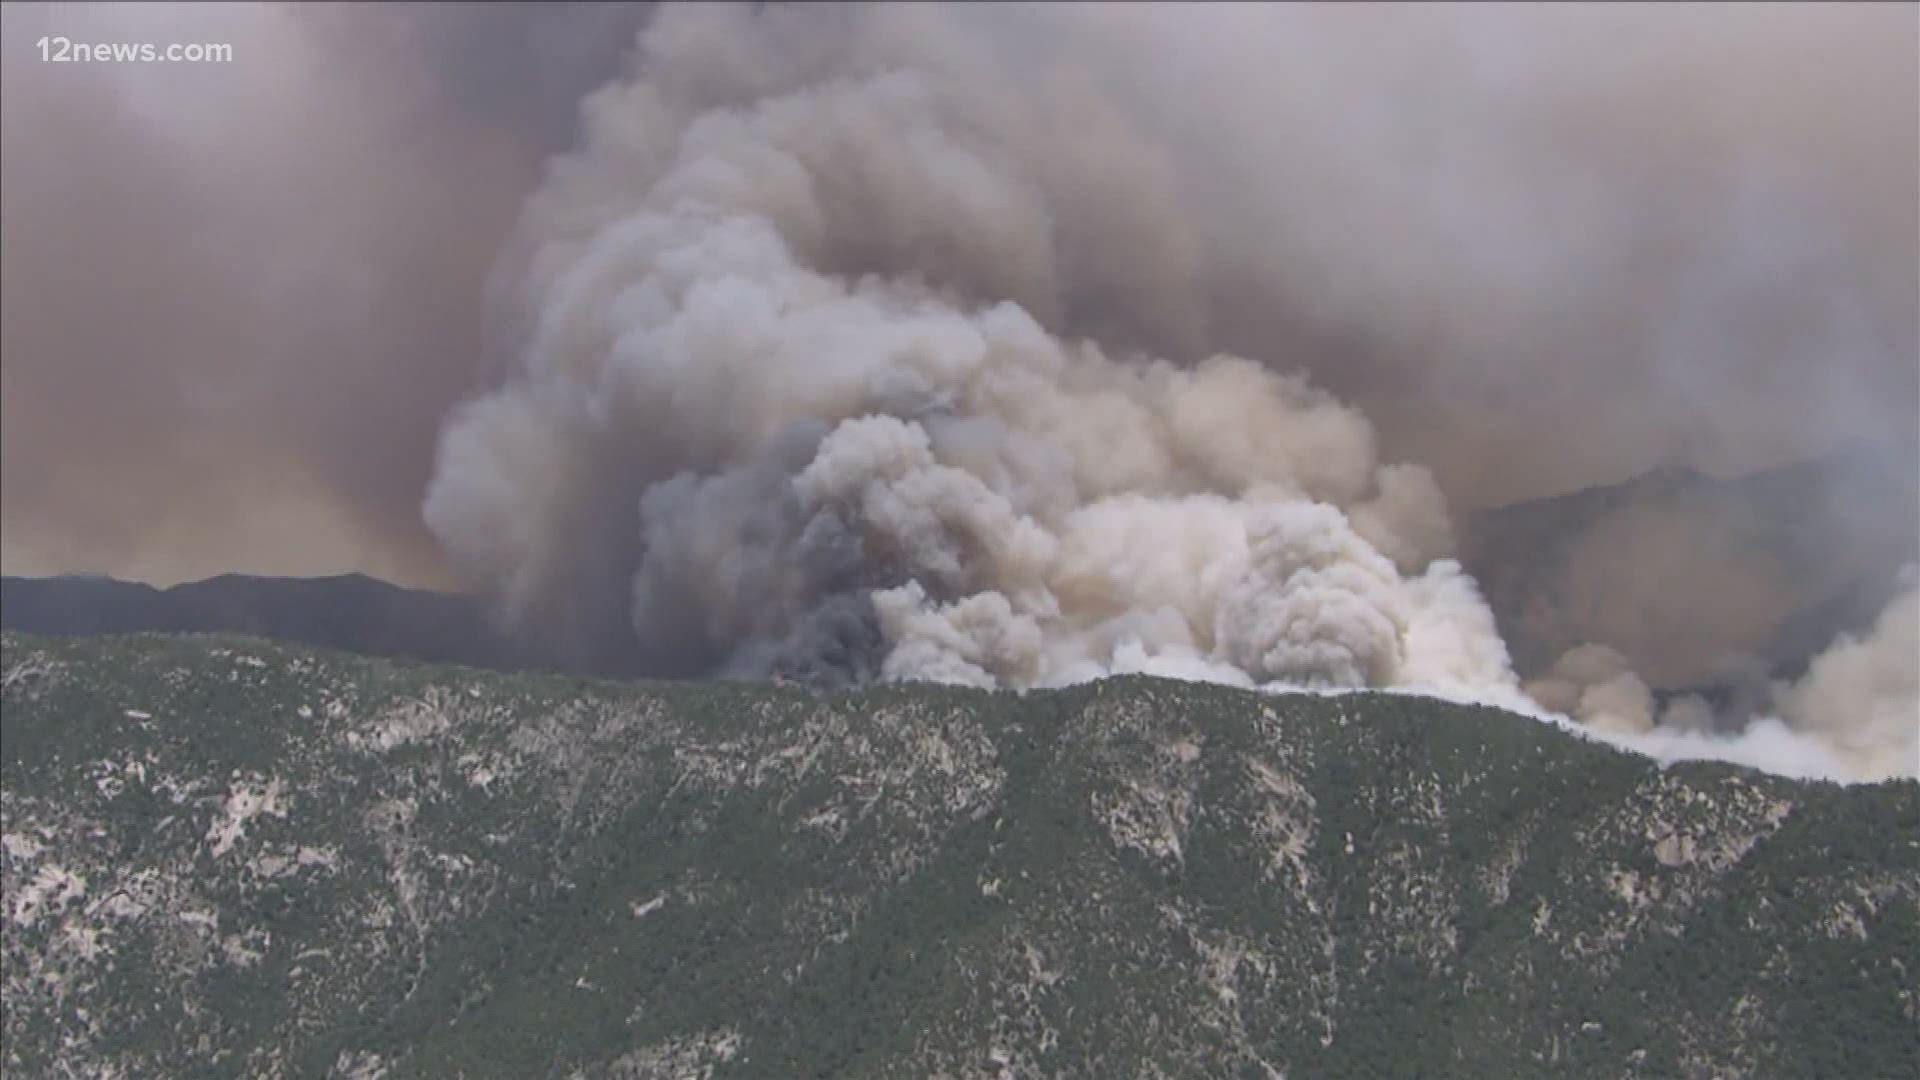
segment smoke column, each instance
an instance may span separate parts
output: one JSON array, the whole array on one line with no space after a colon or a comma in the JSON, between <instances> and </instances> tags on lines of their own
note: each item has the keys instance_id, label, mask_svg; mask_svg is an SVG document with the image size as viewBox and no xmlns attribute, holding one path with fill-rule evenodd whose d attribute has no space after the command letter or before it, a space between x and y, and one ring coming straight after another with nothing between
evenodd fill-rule
<instances>
[{"instance_id":1,"label":"smoke column","mask_svg":"<svg viewBox=\"0 0 1920 1080\"><path fill-rule=\"evenodd\" d=\"M456 566L520 633L585 666L658 674L916 680L1028 689L1135 671L1264 687L1393 688L1573 715L1604 736L1666 757L1709 756L1850 779L1919 773L1912 591L1900 594L1869 639L1838 643L1743 736L1699 734L1697 700L1656 715L1647 685L1603 647L1575 651L1524 696L1486 603L1455 560L1449 504L1481 474L1470 456L1402 461L1348 396L1402 408L1431 397L1441 421L1396 423L1394 447L1457 446L1460 420L1512 412L1548 467L1588 476L1643 466L1636 453L1791 457L1841 426L1911 442L1914 365L1912 236L1911 193L1879 127L1913 62L1884 37L1911 14L1713 13L1366 10L1308 7L698 7L664 9L641 36L631 74L584 101L580 147L550 163L495 280L507 360L443 428L424 517ZM1849 76L1776 101L1755 63L1824 47L1862 54ZM1794 171L1820 154L1837 167L1810 179ZM1690 389L1729 389L1708 411ZM1764 337L1756 312L1792 332Z\"/></svg>"}]
</instances>

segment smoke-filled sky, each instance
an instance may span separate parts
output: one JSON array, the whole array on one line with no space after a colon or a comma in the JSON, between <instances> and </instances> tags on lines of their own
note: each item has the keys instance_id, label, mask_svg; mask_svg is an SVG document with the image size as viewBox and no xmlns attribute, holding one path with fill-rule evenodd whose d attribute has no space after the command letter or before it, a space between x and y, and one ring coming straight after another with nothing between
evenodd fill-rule
<instances>
[{"instance_id":1,"label":"smoke-filled sky","mask_svg":"<svg viewBox=\"0 0 1920 1080\"><path fill-rule=\"evenodd\" d=\"M974 16L966 46L995 52L1010 95L1084 96L1127 120L1106 129L1056 127L1052 165L1100 177L1126 223L1078 257L1107 265L1119 303L1076 299L1166 352L1226 348L1300 365L1373 417L1392 456L1427 462L1456 501L1475 506L1575 488L1688 457L1724 473L1806 455L1847 434L1913 435L1916 409L1916 12L1909 5L1410 8L1119 5ZM4 534L7 571L96 570L167 581L233 568L308 573L356 566L412 580L447 580L418 512L441 414L470 387L481 351L482 283L548 152L572 141L577 98L612 76L646 11L606 5L9 5L4 6ZM237 58L222 65L42 64L34 42L50 32L83 41L232 42Z\"/></svg>"},{"instance_id":2,"label":"smoke-filled sky","mask_svg":"<svg viewBox=\"0 0 1920 1080\"><path fill-rule=\"evenodd\" d=\"M481 348L483 282L545 155L570 140L577 97L611 74L645 13L609 5L6 4L0 11L0 196L4 205L4 371L0 506L6 572L96 571L167 583L229 570L303 574L359 569L403 580L446 583L448 575L418 516L440 415L470 387ZM230 64L46 64L35 42L45 34L90 43L231 43Z\"/></svg>"},{"instance_id":3,"label":"smoke-filled sky","mask_svg":"<svg viewBox=\"0 0 1920 1080\"><path fill-rule=\"evenodd\" d=\"M1457 504L1478 505L1573 489L1682 459L1725 473L1808 455L1847 435L1915 436L1916 366L1916 23L1911 5L1474 8L1140 5L976 13L958 41L921 43L925 52L984 51L1002 85L968 88L1051 107L1045 165L1085 193L1070 213L1119 216L1075 258L1103 267L1105 294L1070 297L1078 312L1162 352L1195 355L1218 347L1302 367L1375 420L1390 456L1428 463ZM309 573L350 567L444 583L447 571L418 515L441 415L473 385L482 352L482 284L548 153L572 141L577 98L612 77L647 12L610 5L6 5L4 9L4 487L6 571L94 570L167 581L233 568ZM87 41L232 42L230 65L43 64L34 43L45 33ZM849 17L819 10L801 18L817 39Z\"/></svg>"},{"instance_id":4,"label":"smoke-filled sky","mask_svg":"<svg viewBox=\"0 0 1920 1080\"><path fill-rule=\"evenodd\" d=\"M7 572L88 570L167 581L234 569L298 574L347 569L480 591L510 626L594 665L682 674L799 670L1029 686L1132 668L1311 686L1399 686L1496 697L1519 689L1486 604L1452 558L1464 514L1680 464L1727 476L1854 446L1911 483L1920 447L1920 10L1905 5L807 5L731 6L121 6L4 8L4 541ZM1903 732L1912 670L1843 654L1777 696L1789 724ZM1654 723L1627 633L1558 664L1533 696L1632 731ZM83 40L232 42L231 65L42 64L34 41L51 32ZM1857 723L1794 714L1870 683ZM1910 602L1886 608L1901 641Z\"/></svg>"}]
</instances>

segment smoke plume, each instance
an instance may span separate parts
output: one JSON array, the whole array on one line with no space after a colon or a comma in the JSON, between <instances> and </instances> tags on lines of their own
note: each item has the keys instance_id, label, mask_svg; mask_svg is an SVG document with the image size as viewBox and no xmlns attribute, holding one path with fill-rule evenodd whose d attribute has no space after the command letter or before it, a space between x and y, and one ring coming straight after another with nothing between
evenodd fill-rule
<instances>
[{"instance_id":1,"label":"smoke plume","mask_svg":"<svg viewBox=\"0 0 1920 1080\"><path fill-rule=\"evenodd\" d=\"M1851 778L1920 773L1910 590L1866 641L1840 643L1778 696L1778 715L1728 735L1700 699L1662 710L1619 651L1575 649L1524 696L1487 604L1455 560L1451 505L1477 505L1680 460L1707 469L1793 459L1866 431L1897 455L1916 445L1914 12L1900 9L1359 9L1343 6L697 6L663 10L641 36L630 74L585 99L577 150L555 159L526 205L497 279L501 344L490 390L461 404L442 430L424 517L455 565L522 635L588 667L661 674L919 680L1026 689L1133 671L1261 686L1401 689L1575 715L1609 738L1665 756L1711 756Z\"/></svg>"}]
</instances>

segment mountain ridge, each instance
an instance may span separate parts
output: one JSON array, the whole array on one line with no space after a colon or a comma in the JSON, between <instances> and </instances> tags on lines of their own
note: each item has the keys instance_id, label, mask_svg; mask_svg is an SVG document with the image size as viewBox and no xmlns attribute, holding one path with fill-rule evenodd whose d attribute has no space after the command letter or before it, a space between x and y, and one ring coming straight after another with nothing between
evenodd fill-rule
<instances>
[{"instance_id":1,"label":"mountain ridge","mask_svg":"<svg viewBox=\"0 0 1920 1080\"><path fill-rule=\"evenodd\" d=\"M1782 780L1726 764L1656 764L1510 713L1388 694L1276 695L1134 677L1023 695L916 685L837 693L738 683L615 682L429 666L236 638L35 638L4 636L4 847L7 1071L282 1076L1488 1076L1895 1075L1914 1059L1920 1009L1901 961L1920 950L1920 783L1842 786Z\"/></svg>"}]
</instances>

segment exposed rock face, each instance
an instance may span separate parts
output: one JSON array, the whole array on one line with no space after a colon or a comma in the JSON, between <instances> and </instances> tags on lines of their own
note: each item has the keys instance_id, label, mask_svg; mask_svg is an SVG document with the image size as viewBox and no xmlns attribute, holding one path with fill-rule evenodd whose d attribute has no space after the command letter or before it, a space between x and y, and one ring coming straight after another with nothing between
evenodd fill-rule
<instances>
[{"instance_id":1,"label":"exposed rock face","mask_svg":"<svg viewBox=\"0 0 1920 1080\"><path fill-rule=\"evenodd\" d=\"M1130 678L1026 697L914 686L839 696L730 684L613 684L401 664L234 639L42 639L7 636L4 651L4 1054L8 1076L495 1076L1895 1076L1920 1059L1920 784L1836 788L1706 764L1668 769L1500 712L1385 695L1270 697L1213 686Z\"/></svg>"}]
</instances>

